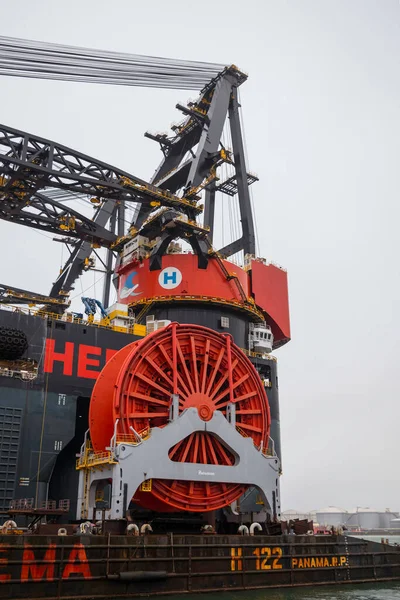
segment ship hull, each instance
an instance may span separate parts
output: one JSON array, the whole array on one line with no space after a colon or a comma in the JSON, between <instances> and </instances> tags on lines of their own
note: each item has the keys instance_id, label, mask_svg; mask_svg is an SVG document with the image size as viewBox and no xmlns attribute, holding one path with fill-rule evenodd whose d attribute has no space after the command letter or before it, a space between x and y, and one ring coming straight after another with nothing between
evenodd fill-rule
<instances>
[{"instance_id":1,"label":"ship hull","mask_svg":"<svg viewBox=\"0 0 400 600\"><path fill-rule=\"evenodd\" d=\"M70 511L67 517L75 518L78 477L75 467L76 455L79 451L88 425L88 410L90 397L94 382L109 357L128 343L137 340L140 336L75 322L66 322L50 316L45 318L24 312L15 312L0 310L0 326L22 331L26 334L29 345L23 358L32 361L36 364L35 376L30 379L23 379L23 373L0 371L0 440L2 447L0 459L0 468L2 475L0 482L0 517L5 520L12 499L33 498L37 507L48 499L57 500L70 499Z\"/></svg>"},{"instance_id":2,"label":"ship hull","mask_svg":"<svg viewBox=\"0 0 400 600\"><path fill-rule=\"evenodd\" d=\"M0 597L18 600L29 598L116 598L212 591L294 587L384 581L400 578L400 553L396 548L349 537L335 536L258 536L250 537L215 535L190 536L169 534L138 537L116 536L67 536L63 537L35 535L29 536L1 536L2 554Z\"/></svg>"}]
</instances>

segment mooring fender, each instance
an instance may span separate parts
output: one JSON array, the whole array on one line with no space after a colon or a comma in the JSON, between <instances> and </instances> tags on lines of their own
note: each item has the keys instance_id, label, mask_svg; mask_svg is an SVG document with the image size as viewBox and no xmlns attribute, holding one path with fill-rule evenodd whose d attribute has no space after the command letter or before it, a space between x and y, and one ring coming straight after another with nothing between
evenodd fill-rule
<instances>
[{"instance_id":1,"label":"mooring fender","mask_svg":"<svg viewBox=\"0 0 400 600\"><path fill-rule=\"evenodd\" d=\"M107 579L126 582L131 581L161 580L165 579L169 576L166 571L129 571L113 574L107 574Z\"/></svg>"}]
</instances>

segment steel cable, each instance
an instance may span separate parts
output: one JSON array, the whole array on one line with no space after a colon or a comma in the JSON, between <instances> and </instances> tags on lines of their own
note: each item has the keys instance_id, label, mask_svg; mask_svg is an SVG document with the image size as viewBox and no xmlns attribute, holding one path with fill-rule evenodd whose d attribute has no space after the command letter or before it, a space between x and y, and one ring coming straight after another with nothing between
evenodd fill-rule
<instances>
[{"instance_id":1,"label":"steel cable","mask_svg":"<svg viewBox=\"0 0 400 600\"><path fill-rule=\"evenodd\" d=\"M199 89L225 69L223 64L200 62L106 51L0 36L0 75L12 76L115 85L169 88L174 89Z\"/></svg>"}]
</instances>

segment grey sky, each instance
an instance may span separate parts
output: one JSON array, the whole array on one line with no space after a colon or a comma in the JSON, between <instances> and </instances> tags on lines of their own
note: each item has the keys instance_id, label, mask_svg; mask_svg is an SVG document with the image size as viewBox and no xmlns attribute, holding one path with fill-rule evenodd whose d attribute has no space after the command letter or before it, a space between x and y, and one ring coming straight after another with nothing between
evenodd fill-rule
<instances>
[{"instance_id":1,"label":"grey sky","mask_svg":"<svg viewBox=\"0 0 400 600\"><path fill-rule=\"evenodd\" d=\"M289 271L292 341L279 351L284 475L282 479L283 508L313 509L328 504L400 509L399 444L400 407L398 355L400 342L399 311L399 204L400 6L398 0L233 0L229 3L205 0L191 12L189 3L177 0L142 3L125 0L101 1L1 0L0 34L5 35L136 53L236 64L250 74L241 91L250 169L261 177L253 188L262 254L285 266ZM0 78L1 122L63 143L149 179L161 157L156 144L142 137L146 129L163 131L179 117L174 104L196 94L187 92L94 86L84 84ZM0 281L47 293L60 265L60 247L33 231L0 222Z\"/></svg>"}]
</instances>

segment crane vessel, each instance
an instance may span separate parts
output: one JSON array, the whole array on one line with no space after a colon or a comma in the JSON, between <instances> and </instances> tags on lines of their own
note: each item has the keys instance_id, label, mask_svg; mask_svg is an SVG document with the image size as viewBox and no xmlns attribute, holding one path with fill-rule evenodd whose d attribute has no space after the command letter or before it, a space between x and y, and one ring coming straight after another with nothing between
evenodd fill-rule
<instances>
[{"instance_id":1,"label":"crane vessel","mask_svg":"<svg viewBox=\"0 0 400 600\"><path fill-rule=\"evenodd\" d=\"M212 66L212 77L205 82L197 99L177 107L185 117L167 133L144 134L161 147L162 159L150 182L55 142L0 124L0 219L48 232L69 249L69 256L47 295L0 284L0 509L2 520L0 598L129 597L146 593L201 591L232 587L237 589L394 579L400 576L400 560L396 549L338 535L314 537L309 523L282 523L279 481L282 471L277 360L272 352L291 340L286 270L257 256L255 227L249 188L257 179L246 166L238 90L248 77L235 66ZM81 273L96 268L95 257L101 263L105 281L102 300L82 296L85 315L71 310L70 295ZM237 202L237 237L219 249L214 242L219 199L222 195ZM90 218L69 205L77 197L92 203L95 215ZM169 76L163 63L163 83L171 76L171 87L178 86L176 68ZM2 37L0 49L6 56L15 41ZM28 48L32 55L47 49L35 43ZM109 304L112 287L117 291L116 301ZM135 207L127 224L127 206ZM229 128L229 148L223 130ZM65 57L65 46L56 50ZM191 84L199 84L198 73Z\"/></svg>"}]
</instances>

